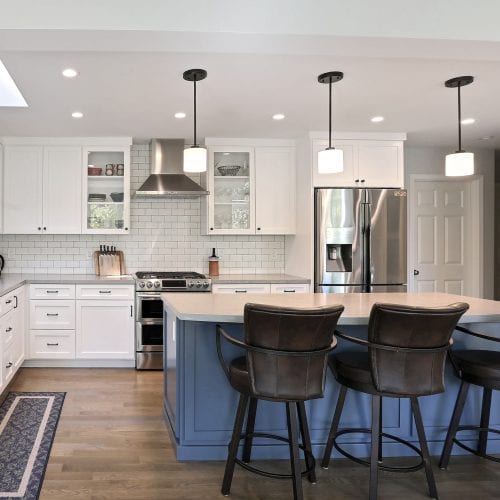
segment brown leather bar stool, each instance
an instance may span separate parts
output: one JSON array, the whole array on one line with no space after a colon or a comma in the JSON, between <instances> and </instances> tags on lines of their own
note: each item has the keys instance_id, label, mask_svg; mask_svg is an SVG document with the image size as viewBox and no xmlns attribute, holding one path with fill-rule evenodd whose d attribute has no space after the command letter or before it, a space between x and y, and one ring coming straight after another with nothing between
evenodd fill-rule
<instances>
[{"instance_id":1,"label":"brown leather bar stool","mask_svg":"<svg viewBox=\"0 0 500 500\"><path fill-rule=\"evenodd\" d=\"M379 469L395 472L406 472L418 470L424 466L431 497L438 497L417 396L436 394L444 391L444 369L447 350L451 344L451 336L459 319L468 308L467 303L458 303L438 308L427 308L377 303L372 307L368 327L368 341L345 335L337 331L337 337L368 347L365 352L344 352L330 356L329 365L341 387L322 463L322 468L328 468L333 445L343 456L370 467L369 500L375 500L377 496ZM382 397L409 398L420 443L420 449L399 437L382 432ZM348 429L338 430L343 407L348 389L370 394L372 401L372 429ZM390 467L382 464L382 436L408 446L421 457L420 463L410 467ZM337 442L338 437L346 433L371 433L371 444L370 461L360 459L348 453Z\"/></svg>"},{"instance_id":2,"label":"brown leather bar stool","mask_svg":"<svg viewBox=\"0 0 500 500\"><path fill-rule=\"evenodd\" d=\"M249 471L268 477L282 479L292 479L294 499L303 499L302 484L302 475L307 475L310 482L316 482L314 457L312 453L304 401L323 397L328 354L335 348L336 342L334 334L338 319L343 311L343 306L334 306L298 309L246 303L244 311L244 342L231 337L218 324L216 340L219 359L231 385L240 395L221 491L226 497L229 493L236 463ZM275 474L249 465L253 437L270 438L289 443L292 474ZM286 403L288 438L254 431L258 399ZM234 359L228 366L224 360L221 345L222 338L246 351L246 356ZM299 449L303 450L307 470L300 472ZM236 458L240 439L244 439L242 460ZM248 406L246 432L241 434ZM299 427L303 444L298 444Z\"/></svg>"},{"instance_id":3,"label":"brown leather bar stool","mask_svg":"<svg viewBox=\"0 0 500 500\"><path fill-rule=\"evenodd\" d=\"M491 402L493 390L500 390L500 351L480 350L456 350L450 351L450 358L461 383L439 464L439 468L446 469L449 463L452 448L454 443L466 450L476 455L500 463L500 458L487 454L487 447L488 433L500 434L500 430L489 428ZM464 426L459 425L470 385L471 384L483 387L483 394L480 424L476 426L472 425ZM457 431L474 430L479 432L477 448L473 449L456 438ZM477 338L494 342L500 342L500 338L496 338L475 332L463 327L457 326L457 330Z\"/></svg>"}]
</instances>

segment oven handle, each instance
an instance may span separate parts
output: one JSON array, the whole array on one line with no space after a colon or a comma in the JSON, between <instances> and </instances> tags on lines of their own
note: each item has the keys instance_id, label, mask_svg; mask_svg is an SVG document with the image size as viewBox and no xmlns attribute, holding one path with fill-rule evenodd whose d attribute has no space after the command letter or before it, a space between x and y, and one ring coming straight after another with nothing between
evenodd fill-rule
<instances>
[{"instance_id":1,"label":"oven handle","mask_svg":"<svg viewBox=\"0 0 500 500\"><path fill-rule=\"evenodd\" d=\"M156 299L161 297L161 294L159 293L154 293L150 292L152 293L136 293L136 297L145 298Z\"/></svg>"}]
</instances>

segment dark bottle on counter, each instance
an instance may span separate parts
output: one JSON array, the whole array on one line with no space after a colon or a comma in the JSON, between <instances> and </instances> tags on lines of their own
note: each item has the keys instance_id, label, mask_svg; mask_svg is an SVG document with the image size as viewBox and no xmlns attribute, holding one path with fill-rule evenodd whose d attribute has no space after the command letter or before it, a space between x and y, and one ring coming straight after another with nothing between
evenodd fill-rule
<instances>
[{"instance_id":1,"label":"dark bottle on counter","mask_svg":"<svg viewBox=\"0 0 500 500\"><path fill-rule=\"evenodd\" d=\"M212 254L209 258L209 276L211 277L215 277L219 276L219 259L220 259L217 255L216 257L215 248L212 249Z\"/></svg>"}]
</instances>

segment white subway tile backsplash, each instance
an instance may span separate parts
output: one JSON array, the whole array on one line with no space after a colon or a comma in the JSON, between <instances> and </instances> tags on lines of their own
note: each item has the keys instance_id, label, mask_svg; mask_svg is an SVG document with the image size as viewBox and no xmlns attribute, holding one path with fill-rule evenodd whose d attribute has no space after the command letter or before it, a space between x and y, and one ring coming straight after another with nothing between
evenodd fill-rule
<instances>
[{"instance_id":1,"label":"white subway tile backsplash","mask_svg":"<svg viewBox=\"0 0 500 500\"><path fill-rule=\"evenodd\" d=\"M131 199L131 229L129 235L0 235L0 253L6 257L5 272L80 274L93 274L93 251L99 248L99 244L114 245L125 253L127 272L132 273L139 270L171 271L175 270L208 273L208 258L214 246L221 259L219 272L229 274L278 273L284 271L284 237L279 235L207 236L200 235L200 200L191 198L151 199ZM133 145L131 149L131 185L132 193L139 188L149 174L149 145ZM199 183L200 175L191 175L194 181Z\"/></svg>"}]
</instances>

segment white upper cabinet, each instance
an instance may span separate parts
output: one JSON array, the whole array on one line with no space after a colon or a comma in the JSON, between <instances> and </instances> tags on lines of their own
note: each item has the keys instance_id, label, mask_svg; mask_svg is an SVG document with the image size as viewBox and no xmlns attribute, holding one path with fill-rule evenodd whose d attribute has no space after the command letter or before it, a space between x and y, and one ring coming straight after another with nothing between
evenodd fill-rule
<instances>
[{"instance_id":1,"label":"white upper cabinet","mask_svg":"<svg viewBox=\"0 0 500 500\"><path fill-rule=\"evenodd\" d=\"M295 178L296 174L295 163L295 148L287 147L258 147L255 149L256 175L255 192L256 198L255 202L256 216L256 234L293 234L295 230Z\"/></svg>"},{"instance_id":2,"label":"white upper cabinet","mask_svg":"<svg viewBox=\"0 0 500 500\"><path fill-rule=\"evenodd\" d=\"M130 138L3 138L4 145L3 162L3 232L7 234L67 234L96 233L127 233L129 228L130 182ZM95 164L94 175L89 174L88 164ZM107 165L112 167L111 175L106 175ZM88 144L97 144L89 149ZM95 175L98 170L103 175Z\"/></svg>"},{"instance_id":3,"label":"white upper cabinet","mask_svg":"<svg viewBox=\"0 0 500 500\"><path fill-rule=\"evenodd\" d=\"M328 147L328 141L315 139L312 143L313 187L404 187L403 146L403 141L397 140L333 140L333 146L344 151L344 172L333 174L318 174L317 169L317 158L318 152Z\"/></svg>"},{"instance_id":4,"label":"white upper cabinet","mask_svg":"<svg viewBox=\"0 0 500 500\"><path fill-rule=\"evenodd\" d=\"M206 186L210 193L202 203L202 216L207 222L201 225L206 228L206 234L293 234L295 230L295 148L292 141L285 141L238 139L207 139L208 151L208 166L206 180Z\"/></svg>"},{"instance_id":5,"label":"white upper cabinet","mask_svg":"<svg viewBox=\"0 0 500 500\"><path fill-rule=\"evenodd\" d=\"M81 232L81 214L82 210L81 195L81 148L69 146L51 146L44 148L43 187L43 232L51 234L77 234Z\"/></svg>"},{"instance_id":6,"label":"white upper cabinet","mask_svg":"<svg viewBox=\"0 0 500 500\"><path fill-rule=\"evenodd\" d=\"M42 214L42 190L43 168L43 148L35 146L5 146L4 151L3 215L3 229L6 234L41 234L43 225Z\"/></svg>"}]
</instances>

